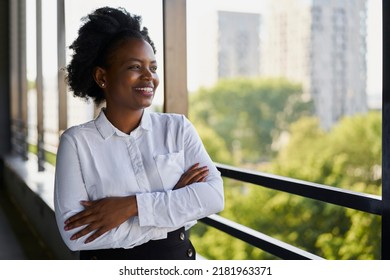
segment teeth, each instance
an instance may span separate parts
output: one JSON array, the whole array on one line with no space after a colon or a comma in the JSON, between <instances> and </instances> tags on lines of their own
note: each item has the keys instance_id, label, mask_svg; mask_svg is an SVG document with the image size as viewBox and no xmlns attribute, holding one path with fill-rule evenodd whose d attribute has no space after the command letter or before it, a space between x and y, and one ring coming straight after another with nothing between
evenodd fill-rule
<instances>
[{"instance_id":1,"label":"teeth","mask_svg":"<svg viewBox=\"0 0 390 280\"><path fill-rule=\"evenodd\" d=\"M135 88L136 90L145 91L152 92L153 90L153 88L149 87L145 87L141 88Z\"/></svg>"}]
</instances>

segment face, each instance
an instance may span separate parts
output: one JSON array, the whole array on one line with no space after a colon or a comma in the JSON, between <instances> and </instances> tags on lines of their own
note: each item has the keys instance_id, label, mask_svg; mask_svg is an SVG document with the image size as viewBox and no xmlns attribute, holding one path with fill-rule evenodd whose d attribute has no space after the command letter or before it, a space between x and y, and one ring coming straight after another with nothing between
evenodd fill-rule
<instances>
[{"instance_id":1,"label":"face","mask_svg":"<svg viewBox=\"0 0 390 280\"><path fill-rule=\"evenodd\" d=\"M100 85L104 83L103 90L105 94L107 109L120 110L131 110L136 111L141 110L151 105L157 87L159 83L159 79L156 72L157 68L157 62L152 47L145 40L131 38L123 42L116 48L108 59L108 67L97 69L97 81Z\"/></svg>"}]
</instances>

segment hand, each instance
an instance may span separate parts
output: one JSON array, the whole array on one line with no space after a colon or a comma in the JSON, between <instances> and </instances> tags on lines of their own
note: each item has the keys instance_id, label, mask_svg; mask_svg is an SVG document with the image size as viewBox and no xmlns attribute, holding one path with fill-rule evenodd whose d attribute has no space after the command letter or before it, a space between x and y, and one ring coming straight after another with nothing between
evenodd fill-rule
<instances>
[{"instance_id":1,"label":"hand","mask_svg":"<svg viewBox=\"0 0 390 280\"><path fill-rule=\"evenodd\" d=\"M75 240L91 232L95 231L92 235L88 237L85 243L91 242L106 232L118 226L131 217L138 215L136 196L129 196L127 197L109 197L94 201L82 201L81 204L86 208L84 210L66 220L64 230L70 230L81 226L88 225L83 229L71 236L70 240Z\"/></svg>"},{"instance_id":2,"label":"hand","mask_svg":"<svg viewBox=\"0 0 390 280\"><path fill-rule=\"evenodd\" d=\"M184 173L182 175L179 180L176 184L173 190L176 190L184 187L190 184L198 182L204 182L206 177L208 174L208 168L207 166L201 167L199 167L199 163L197 163L192 166Z\"/></svg>"}]
</instances>

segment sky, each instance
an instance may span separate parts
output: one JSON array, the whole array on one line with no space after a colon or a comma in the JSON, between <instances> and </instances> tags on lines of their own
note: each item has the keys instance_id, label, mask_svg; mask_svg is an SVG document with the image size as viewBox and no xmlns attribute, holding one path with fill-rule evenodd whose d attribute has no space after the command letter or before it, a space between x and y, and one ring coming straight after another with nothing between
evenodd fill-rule
<instances>
[{"instance_id":1,"label":"sky","mask_svg":"<svg viewBox=\"0 0 390 280\"><path fill-rule=\"evenodd\" d=\"M368 3L367 39L367 46L368 50L367 57L367 69L368 73L367 80L367 94L370 96L375 96L380 98L382 94L382 13L382 0L369 0Z\"/></svg>"},{"instance_id":2,"label":"sky","mask_svg":"<svg viewBox=\"0 0 390 280\"><path fill-rule=\"evenodd\" d=\"M162 0L66 0L66 41L67 47L73 41L80 26L80 19L94 9L101 6L125 7L129 12L141 15L143 19L143 24L148 27L151 36L157 48L156 59L162 66L162 45L163 41L162 34ZM213 20L212 14L219 10L262 13L265 1L253 0L187 0L188 20L187 24L188 34L196 34L207 28L209 28L204 41L216 35L216 30L211 28L210 20ZM381 0L368 0L367 43L367 95L380 97L382 81L382 33ZM49 77L57 74L57 65L52 60L56 61L56 41L48 38L56 37L57 33L52 11L56 11L56 1L48 0L42 0L43 8L43 22L44 42L43 46L44 60L44 76ZM211 59L205 51L205 58L193 53L199 53L199 45L191 40L198 40L199 36L188 36L187 42L188 50L188 90L196 90L201 83L207 83L207 74L213 81L212 72L208 63ZM35 19L30 17L31 13L27 13L28 31L27 36L29 53L27 57L28 61L28 77L34 79L36 72L35 67L29 67L35 65ZM200 67L205 76L201 77L190 67ZM34 1L27 0L28 11L35 10ZM162 102L162 93L157 92L157 102ZM160 84L160 92L164 85ZM206 43L203 48L208 48Z\"/></svg>"}]
</instances>

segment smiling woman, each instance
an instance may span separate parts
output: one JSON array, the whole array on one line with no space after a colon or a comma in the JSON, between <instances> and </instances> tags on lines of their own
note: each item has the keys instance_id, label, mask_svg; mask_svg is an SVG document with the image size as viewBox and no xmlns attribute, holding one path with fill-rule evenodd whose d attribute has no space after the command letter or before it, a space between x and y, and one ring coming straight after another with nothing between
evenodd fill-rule
<instances>
[{"instance_id":1,"label":"smiling woman","mask_svg":"<svg viewBox=\"0 0 390 280\"><path fill-rule=\"evenodd\" d=\"M106 7L96 10L85 18L77 38L70 47L74 52L68 67L68 83L75 96L87 99L92 98L96 104L107 102L96 119L68 129L62 134L57 155L55 181L55 209L57 221L63 240L72 251L80 250L80 259L195 259L195 250L188 238L188 230L199 219L222 210L224 205L223 187L221 176L206 151L195 129L186 117L176 114L153 113L144 109L150 106L159 83L154 45L145 27L141 28L139 16L129 14L126 10Z\"/></svg>"},{"instance_id":2,"label":"smiling woman","mask_svg":"<svg viewBox=\"0 0 390 280\"><path fill-rule=\"evenodd\" d=\"M109 118L113 119L114 123L118 128L127 133L133 130L136 126L131 126L131 123L125 121L123 114L138 112L140 115L143 109L151 105L155 91L159 84L159 79L157 73L157 63L154 54L153 47L147 42L142 39L123 37L122 42L119 42L117 47L113 47L113 53L109 59L106 66L99 66L95 69L94 78L96 82L102 89L107 106L105 113Z\"/></svg>"}]
</instances>

